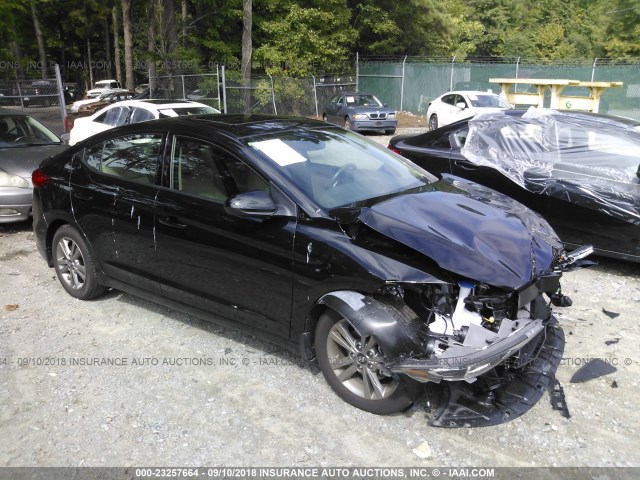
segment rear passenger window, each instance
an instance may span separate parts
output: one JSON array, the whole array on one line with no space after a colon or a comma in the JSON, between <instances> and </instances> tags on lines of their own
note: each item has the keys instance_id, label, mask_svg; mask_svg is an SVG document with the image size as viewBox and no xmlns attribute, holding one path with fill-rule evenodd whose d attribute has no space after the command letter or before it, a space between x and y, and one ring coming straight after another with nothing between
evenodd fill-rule
<instances>
[{"instance_id":1,"label":"rear passenger window","mask_svg":"<svg viewBox=\"0 0 640 480\"><path fill-rule=\"evenodd\" d=\"M116 107L108 110L93 121L109 125L113 127L123 125L129 115L130 109L126 107Z\"/></svg>"},{"instance_id":2,"label":"rear passenger window","mask_svg":"<svg viewBox=\"0 0 640 480\"><path fill-rule=\"evenodd\" d=\"M138 123L151 120L155 118L153 113L147 110L140 108L134 108L129 123Z\"/></svg>"},{"instance_id":3,"label":"rear passenger window","mask_svg":"<svg viewBox=\"0 0 640 480\"><path fill-rule=\"evenodd\" d=\"M115 138L92 146L85 149L84 160L86 164L104 174L128 180L136 183L149 184L155 184L159 157L163 138L163 134L135 134Z\"/></svg>"}]
</instances>

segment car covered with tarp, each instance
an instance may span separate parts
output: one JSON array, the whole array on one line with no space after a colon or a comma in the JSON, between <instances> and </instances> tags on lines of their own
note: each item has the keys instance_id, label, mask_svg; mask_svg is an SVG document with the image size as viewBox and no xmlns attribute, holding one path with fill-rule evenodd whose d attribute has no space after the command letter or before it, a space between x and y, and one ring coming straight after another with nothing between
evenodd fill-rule
<instances>
[{"instance_id":1,"label":"car covered with tarp","mask_svg":"<svg viewBox=\"0 0 640 480\"><path fill-rule=\"evenodd\" d=\"M570 112L531 108L527 110L510 110L480 115L425 134L411 137L399 136L392 139L390 147L436 175L453 174L492 188L510 196L542 214L566 244L575 245L593 244L597 254L640 262L640 180L638 173L640 162L640 121L583 112Z\"/></svg>"}]
</instances>

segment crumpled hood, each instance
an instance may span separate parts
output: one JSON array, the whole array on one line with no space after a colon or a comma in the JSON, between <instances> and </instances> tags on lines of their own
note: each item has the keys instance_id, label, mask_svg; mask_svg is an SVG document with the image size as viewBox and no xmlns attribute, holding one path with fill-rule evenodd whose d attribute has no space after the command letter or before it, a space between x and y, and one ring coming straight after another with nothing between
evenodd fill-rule
<instances>
[{"instance_id":1,"label":"crumpled hood","mask_svg":"<svg viewBox=\"0 0 640 480\"><path fill-rule=\"evenodd\" d=\"M529 282L539 274L548 270L557 252L562 249L562 244L547 222L536 213L519 203L497 192L459 178L445 175L443 180L431 185L431 191L402 195L360 210L359 220L374 230L430 257L442 268L473 280L500 287L515 289Z\"/></svg>"}]
</instances>

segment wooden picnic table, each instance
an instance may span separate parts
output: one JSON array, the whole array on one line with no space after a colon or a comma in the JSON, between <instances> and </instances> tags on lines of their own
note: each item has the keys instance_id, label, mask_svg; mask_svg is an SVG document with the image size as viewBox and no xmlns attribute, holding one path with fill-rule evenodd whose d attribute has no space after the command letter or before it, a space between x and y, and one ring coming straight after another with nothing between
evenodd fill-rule
<instances>
[{"instance_id":1,"label":"wooden picnic table","mask_svg":"<svg viewBox=\"0 0 640 480\"><path fill-rule=\"evenodd\" d=\"M500 85L503 97L512 105L529 105L544 108L545 91L549 89L551 93L551 99L549 107L553 109L570 110L581 110L598 113L600 99L602 95L608 88L621 87L624 82L597 82L562 79L502 78L491 78L489 81ZM589 95L562 95L564 89L569 86L585 87ZM521 84L532 85L537 90L534 92L512 91L512 86Z\"/></svg>"}]
</instances>

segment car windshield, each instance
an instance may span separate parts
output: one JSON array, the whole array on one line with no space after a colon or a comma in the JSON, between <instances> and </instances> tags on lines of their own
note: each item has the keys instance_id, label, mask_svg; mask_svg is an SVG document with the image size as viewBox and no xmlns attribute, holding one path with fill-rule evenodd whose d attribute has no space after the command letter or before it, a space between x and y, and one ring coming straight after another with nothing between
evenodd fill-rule
<instances>
[{"instance_id":1,"label":"car windshield","mask_svg":"<svg viewBox=\"0 0 640 480\"><path fill-rule=\"evenodd\" d=\"M33 145L60 144L60 139L46 127L36 120L28 116L18 115L5 115L0 117L0 148L6 148L23 147Z\"/></svg>"},{"instance_id":2,"label":"car windshield","mask_svg":"<svg viewBox=\"0 0 640 480\"><path fill-rule=\"evenodd\" d=\"M364 106L383 107L382 103L373 95L346 95L346 102L348 106Z\"/></svg>"},{"instance_id":3,"label":"car windshield","mask_svg":"<svg viewBox=\"0 0 640 480\"><path fill-rule=\"evenodd\" d=\"M160 118L174 117L181 116L195 115L206 114L213 114L220 113L218 110L212 107L185 107L181 108L168 108L159 110Z\"/></svg>"},{"instance_id":4,"label":"car windshield","mask_svg":"<svg viewBox=\"0 0 640 480\"><path fill-rule=\"evenodd\" d=\"M485 94L487 95L479 94L469 94L469 99L473 107L486 108L508 108L512 107L501 97L497 95L491 94Z\"/></svg>"},{"instance_id":5,"label":"car windshield","mask_svg":"<svg viewBox=\"0 0 640 480\"><path fill-rule=\"evenodd\" d=\"M343 206L348 206L376 198L417 188L432 182L436 179L389 150L355 133L329 129L297 129L292 131L250 138L245 141L250 147L273 164L281 171L310 199L322 208L327 210Z\"/></svg>"}]
</instances>

